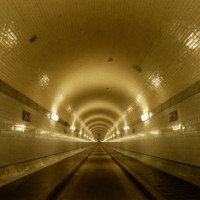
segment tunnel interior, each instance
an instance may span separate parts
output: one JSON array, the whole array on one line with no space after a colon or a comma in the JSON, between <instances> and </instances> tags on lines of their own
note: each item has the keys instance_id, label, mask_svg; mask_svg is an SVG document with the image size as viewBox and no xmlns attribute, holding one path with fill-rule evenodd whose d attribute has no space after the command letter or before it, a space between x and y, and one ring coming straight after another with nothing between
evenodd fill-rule
<instances>
[{"instance_id":1,"label":"tunnel interior","mask_svg":"<svg viewBox=\"0 0 200 200\"><path fill-rule=\"evenodd\" d=\"M21 0L11 1L1 0L0 5L0 149L0 187L5 185L76 154L94 147L97 143L151 166L198 186L200 185L200 153L199 149L200 127L200 31L200 2L196 0L167 0L163 1L153 0L146 1L98 0L94 1L84 0L64 0L26 1Z\"/></svg>"}]
</instances>

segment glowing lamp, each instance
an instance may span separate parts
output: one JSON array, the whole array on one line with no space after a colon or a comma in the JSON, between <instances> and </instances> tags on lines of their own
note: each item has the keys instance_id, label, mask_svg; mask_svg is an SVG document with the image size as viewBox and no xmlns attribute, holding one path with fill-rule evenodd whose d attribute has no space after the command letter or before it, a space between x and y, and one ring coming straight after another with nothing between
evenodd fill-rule
<instances>
[{"instance_id":1,"label":"glowing lamp","mask_svg":"<svg viewBox=\"0 0 200 200\"><path fill-rule=\"evenodd\" d=\"M129 130L131 128L128 126L124 126L123 130L124 128L124 132L125 131Z\"/></svg>"},{"instance_id":2,"label":"glowing lamp","mask_svg":"<svg viewBox=\"0 0 200 200\"><path fill-rule=\"evenodd\" d=\"M141 117L141 120L144 121L148 120L150 117L150 116L149 112L144 113Z\"/></svg>"},{"instance_id":3,"label":"glowing lamp","mask_svg":"<svg viewBox=\"0 0 200 200\"><path fill-rule=\"evenodd\" d=\"M116 134L119 135L120 133L120 131L117 131Z\"/></svg>"},{"instance_id":4,"label":"glowing lamp","mask_svg":"<svg viewBox=\"0 0 200 200\"><path fill-rule=\"evenodd\" d=\"M82 135L83 134L81 130L79 133L79 135Z\"/></svg>"},{"instance_id":5,"label":"glowing lamp","mask_svg":"<svg viewBox=\"0 0 200 200\"><path fill-rule=\"evenodd\" d=\"M52 112L50 118L54 121L58 121L59 117L57 114L53 113Z\"/></svg>"},{"instance_id":6,"label":"glowing lamp","mask_svg":"<svg viewBox=\"0 0 200 200\"><path fill-rule=\"evenodd\" d=\"M70 130L73 131L77 130L76 129L76 127L74 126L70 126Z\"/></svg>"}]
</instances>

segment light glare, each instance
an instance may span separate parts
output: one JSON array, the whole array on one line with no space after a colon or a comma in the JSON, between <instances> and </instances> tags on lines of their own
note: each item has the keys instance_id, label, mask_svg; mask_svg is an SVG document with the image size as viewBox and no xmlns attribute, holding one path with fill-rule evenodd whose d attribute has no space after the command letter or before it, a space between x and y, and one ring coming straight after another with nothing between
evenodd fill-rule
<instances>
[{"instance_id":1,"label":"light glare","mask_svg":"<svg viewBox=\"0 0 200 200\"><path fill-rule=\"evenodd\" d=\"M149 112L144 113L141 117L141 120L144 121L148 120L150 117Z\"/></svg>"},{"instance_id":2,"label":"light glare","mask_svg":"<svg viewBox=\"0 0 200 200\"><path fill-rule=\"evenodd\" d=\"M51 113L51 119L54 121L58 121L59 117L57 114L53 113Z\"/></svg>"},{"instance_id":3,"label":"light glare","mask_svg":"<svg viewBox=\"0 0 200 200\"><path fill-rule=\"evenodd\" d=\"M70 126L70 130L73 131L77 130L76 129L76 127L74 126Z\"/></svg>"},{"instance_id":4,"label":"light glare","mask_svg":"<svg viewBox=\"0 0 200 200\"><path fill-rule=\"evenodd\" d=\"M14 129L15 131L24 132L26 128L26 125L22 124L16 124L15 126L14 124Z\"/></svg>"},{"instance_id":5,"label":"light glare","mask_svg":"<svg viewBox=\"0 0 200 200\"><path fill-rule=\"evenodd\" d=\"M80 130L79 135L82 135L82 131L81 132Z\"/></svg>"},{"instance_id":6,"label":"light glare","mask_svg":"<svg viewBox=\"0 0 200 200\"><path fill-rule=\"evenodd\" d=\"M120 131L117 131L116 134L119 135L120 133Z\"/></svg>"},{"instance_id":7,"label":"light glare","mask_svg":"<svg viewBox=\"0 0 200 200\"><path fill-rule=\"evenodd\" d=\"M129 130L131 128L128 126L124 126L123 130L124 128L124 132L125 131Z\"/></svg>"}]
</instances>

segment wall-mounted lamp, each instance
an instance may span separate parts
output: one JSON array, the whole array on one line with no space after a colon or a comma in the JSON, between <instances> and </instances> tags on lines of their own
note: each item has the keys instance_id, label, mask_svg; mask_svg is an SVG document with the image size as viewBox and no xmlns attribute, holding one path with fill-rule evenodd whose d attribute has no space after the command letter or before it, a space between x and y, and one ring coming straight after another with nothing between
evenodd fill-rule
<instances>
[{"instance_id":1,"label":"wall-mounted lamp","mask_svg":"<svg viewBox=\"0 0 200 200\"><path fill-rule=\"evenodd\" d=\"M70 126L70 130L73 131L77 130L76 129L76 127L74 126Z\"/></svg>"},{"instance_id":2,"label":"wall-mounted lamp","mask_svg":"<svg viewBox=\"0 0 200 200\"><path fill-rule=\"evenodd\" d=\"M150 114L151 113L147 112L145 113L141 116L141 120L144 121L145 121L149 119L150 119Z\"/></svg>"},{"instance_id":3,"label":"wall-mounted lamp","mask_svg":"<svg viewBox=\"0 0 200 200\"><path fill-rule=\"evenodd\" d=\"M123 127L123 130L126 131L130 129L130 127L126 125L126 126Z\"/></svg>"},{"instance_id":4,"label":"wall-mounted lamp","mask_svg":"<svg viewBox=\"0 0 200 200\"><path fill-rule=\"evenodd\" d=\"M119 135L120 133L120 131L117 131L116 134Z\"/></svg>"},{"instance_id":5,"label":"wall-mounted lamp","mask_svg":"<svg viewBox=\"0 0 200 200\"><path fill-rule=\"evenodd\" d=\"M54 121L58 121L59 117L57 114L53 113L51 113L50 118Z\"/></svg>"},{"instance_id":6,"label":"wall-mounted lamp","mask_svg":"<svg viewBox=\"0 0 200 200\"><path fill-rule=\"evenodd\" d=\"M83 134L81 130L79 133L79 135L82 135Z\"/></svg>"}]
</instances>

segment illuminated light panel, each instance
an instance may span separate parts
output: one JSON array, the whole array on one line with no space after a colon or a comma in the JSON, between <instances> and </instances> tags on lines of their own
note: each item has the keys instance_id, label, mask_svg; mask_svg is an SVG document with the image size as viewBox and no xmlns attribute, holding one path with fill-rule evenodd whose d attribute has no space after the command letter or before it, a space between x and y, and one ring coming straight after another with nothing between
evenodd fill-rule
<instances>
[{"instance_id":1,"label":"illuminated light panel","mask_svg":"<svg viewBox=\"0 0 200 200\"><path fill-rule=\"evenodd\" d=\"M124 126L123 130L126 131L130 129L130 127L128 126Z\"/></svg>"},{"instance_id":2,"label":"illuminated light panel","mask_svg":"<svg viewBox=\"0 0 200 200\"><path fill-rule=\"evenodd\" d=\"M53 113L52 112L50 118L54 121L58 121L59 117L57 114Z\"/></svg>"},{"instance_id":3,"label":"illuminated light panel","mask_svg":"<svg viewBox=\"0 0 200 200\"><path fill-rule=\"evenodd\" d=\"M70 126L70 130L73 131L77 130L76 129L76 127L74 126Z\"/></svg>"},{"instance_id":4,"label":"illuminated light panel","mask_svg":"<svg viewBox=\"0 0 200 200\"><path fill-rule=\"evenodd\" d=\"M145 113L141 116L141 120L144 121L145 121L149 119L150 119L150 114L151 113L147 112Z\"/></svg>"}]
</instances>

